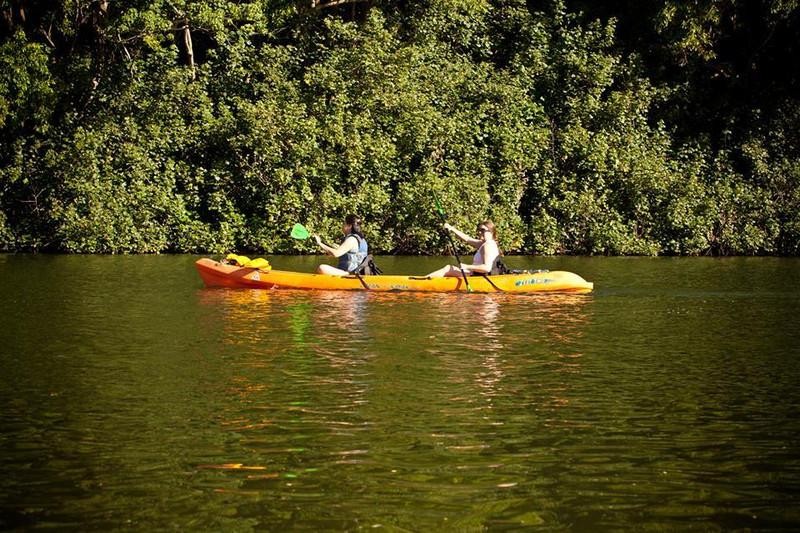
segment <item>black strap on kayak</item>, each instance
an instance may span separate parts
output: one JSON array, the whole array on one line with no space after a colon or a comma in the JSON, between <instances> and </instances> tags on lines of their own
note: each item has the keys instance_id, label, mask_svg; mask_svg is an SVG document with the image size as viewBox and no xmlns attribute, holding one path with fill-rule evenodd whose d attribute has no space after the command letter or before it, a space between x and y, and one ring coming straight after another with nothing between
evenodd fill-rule
<instances>
[{"instance_id":1,"label":"black strap on kayak","mask_svg":"<svg viewBox=\"0 0 800 533\"><path fill-rule=\"evenodd\" d=\"M361 275L356 272L353 272L352 275L356 277L360 282L366 291L367 290L371 290L370 288L366 283Z\"/></svg>"},{"instance_id":2,"label":"black strap on kayak","mask_svg":"<svg viewBox=\"0 0 800 533\"><path fill-rule=\"evenodd\" d=\"M364 280L362 276L360 274L356 273L355 274L355 275L361 283L365 289L366 290L371 290Z\"/></svg>"},{"instance_id":3,"label":"black strap on kayak","mask_svg":"<svg viewBox=\"0 0 800 533\"><path fill-rule=\"evenodd\" d=\"M479 274L488 281L492 287L493 287L499 292L505 292L505 291L497 286L497 285L493 283L489 276L485 273L483 273Z\"/></svg>"}]
</instances>

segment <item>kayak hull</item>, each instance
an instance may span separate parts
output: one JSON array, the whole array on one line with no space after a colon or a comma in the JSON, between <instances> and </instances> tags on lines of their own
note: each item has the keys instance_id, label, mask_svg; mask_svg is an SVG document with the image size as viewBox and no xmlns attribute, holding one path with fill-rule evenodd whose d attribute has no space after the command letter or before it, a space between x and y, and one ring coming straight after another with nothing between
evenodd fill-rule
<instances>
[{"instance_id":1,"label":"kayak hull","mask_svg":"<svg viewBox=\"0 0 800 533\"><path fill-rule=\"evenodd\" d=\"M430 278L394 275L360 276L336 276L275 270L262 270L221 263L206 257L195 262L198 273L207 287L275 289L399 291L440 292L468 292L462 277ZM540 292L585 293L593 291L593 284L574 273L561 271L544 271L525 273L488 276L469 276L471 292L485 292L536 293Z\"/></svg>"}]
</instances>

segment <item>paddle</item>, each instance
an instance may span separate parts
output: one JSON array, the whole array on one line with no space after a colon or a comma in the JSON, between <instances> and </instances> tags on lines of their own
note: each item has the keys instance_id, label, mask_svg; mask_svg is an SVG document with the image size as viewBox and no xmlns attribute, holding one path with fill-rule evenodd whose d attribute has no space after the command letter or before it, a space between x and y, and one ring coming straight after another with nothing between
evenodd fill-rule
<instances>
[{"instance_id":1,"label":"paddle","mask_svg":"<svg viewBox=\"0 0 800 533\"><path fill-rule=\"evenodd\" d=\"M471 292L471 288L465 270L461 266L461 261L459 255L457 254L456 247L449 231L445 228L445 232L451 245L452 251L463 277L466 286L467 292ZM447 223L447 216L439 201L438 197L434 190L433 192L434 200L437 211L443 223Z\"/></svg>"},{"instance_id":2,"label":"paddle","mask_svg":"<svg viewBox=\"0 0 800 533\"><path fill-rule=\"evenodd\" d=\"M304 240L310 237L310 234L306 228L301 224L297 223L293 227L290 234L292 238L300 240Z\"/></svg>"}]
</instances>

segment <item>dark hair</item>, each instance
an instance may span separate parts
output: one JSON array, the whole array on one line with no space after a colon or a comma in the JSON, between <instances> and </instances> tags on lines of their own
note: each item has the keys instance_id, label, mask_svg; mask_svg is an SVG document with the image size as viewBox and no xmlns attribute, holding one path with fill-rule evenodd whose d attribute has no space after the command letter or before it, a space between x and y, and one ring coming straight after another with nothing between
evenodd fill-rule
<instances>
[{"instance_id":1,"label":"dark hair","mask_svg":"<svg viewBox=\"0 0 800 533\"><path fill-rule=\"evenodd\" d=\"M356 234L362 238L365 238L361 228L361 219L357 215L353 214L348 214L345 218L345 224L351 226L351 233Z\"/></svg>"},{"instance_id":2,"label":"dark hair","mask_svg":"<svg viewBox=\"0 0 800 533\"><path fill-rule=\"evenodd\" d=\"M492 234L494 239L497 240L497 236L495 224L490 220L484 220L483 222L479 223L477 227L479 228L482 226L486 227Z\"/></svg>"}]
</instances>

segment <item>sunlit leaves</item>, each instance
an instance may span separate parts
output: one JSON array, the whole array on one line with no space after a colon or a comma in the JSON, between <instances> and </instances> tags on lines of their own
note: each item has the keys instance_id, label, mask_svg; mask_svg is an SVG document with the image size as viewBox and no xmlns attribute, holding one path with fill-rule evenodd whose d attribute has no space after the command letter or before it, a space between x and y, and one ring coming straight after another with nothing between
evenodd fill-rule
<instances>
[{"instance_id":1,"label":"sunlit leaves","mask_svg":"<svg viewBox=\"0 0 800 533\"><path fill-rule=\"evenodd\" d=\"M722 143L678 135L670 104L690 101L705 90L688 79L674 84L653 82L641 55L624 52L614 17L586 17L559 1L537 4L520 0L445 0L359 3L356 9L316 9L292 0L65 2L23 23L0 43L0 248L92 252L225 251L305 252L315 248L287 236L292 223L303 221L330 241L339 237L341 219L351 211L360 214L374 252L442 252L446 245L432 198L440 197L451 223L466 229L485 217L497 222L502 247L509 252L609 254L797 253L800 248L800 208L797 125L800 106L790 98L775 104L768 127L747 129L731 118ZM663 0L648 19L678 65L691 65L695 74L716 61L721 34L740 5L725 1L685 5ZM782 29L797 6L789 1L771 4L767 27ZM749 123L760 124L761 107L747 110Z\"/></svg>"}]
</instances>

